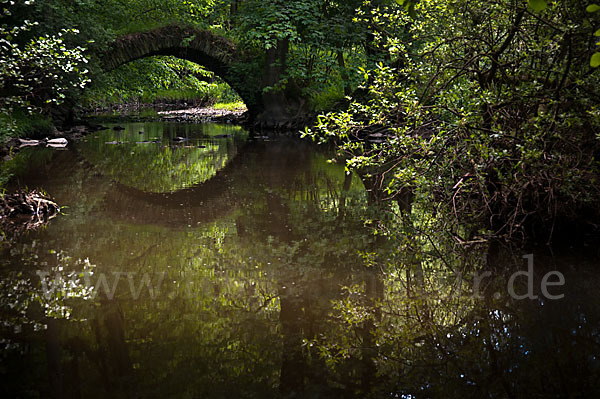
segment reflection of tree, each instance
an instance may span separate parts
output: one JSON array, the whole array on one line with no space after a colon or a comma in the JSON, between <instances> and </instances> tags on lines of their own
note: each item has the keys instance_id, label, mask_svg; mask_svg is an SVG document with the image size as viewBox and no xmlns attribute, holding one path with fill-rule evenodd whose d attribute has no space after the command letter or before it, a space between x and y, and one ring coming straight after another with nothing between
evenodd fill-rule
<instances>
[{"instance_id":1,"label":"reflection of tree","mask_svg":"<svg viewBox=\"0 0 600 399\"><path fill-rule=\"evenodd\" d=\"M153 300L147 295L133 302L126 283L118 285L114 301L98 298L100 307L80 310L90 322L59 330L61 358L71 358L69 368L62 364L65 396L77 392L90 397L127 395L126 381L149 398L155 394L155 384L165 390L193 396L228 396L247 390L264 393L261 397L275 396L280 380L282 347L290 340L282 340L280 334L285 316L280 316L280 288L289 280L289 286L301 286L299 295L308 297L308 305L315 306L315 299L325 292L334 292L338 281L331 276L327 287L316 292L306 291L314 279L304 281L306 273L321 268L323 263L343 257L346 251L342 245L320 247L319 251L335 252L335 257L319 254L302 256L292 248L297 247L304 251L309 247L300 239L319 223L319 207L335 208L334 178L341 179L344 172L319 160L324 170L312 178L309 167L297 176L297 162L304 161L310 166L310 157L299 160L295 153L305 158L307 153L290 142L283 142L270 157L261 143L250 149L238 170L224 177L233 186L227 189L231 214L216 215L217 221L186 230L187 223L176 223L166 230L160 216L170 218L161 202L149 203L144 212L154 215L144 222L157 221L156 227L134 223L112 210L108 212L102 209L117 185L97 184L97 174L63 176L63 186L76 185L86 192L91 188L101 191L94 198L80 197L93 205L77 204L67 218L61 218L46 232L40 232L38 251L55 248L68 248L72 257L89 257L96 265L97 274L115 271L140 274L166 272L164 295ZM308 322L301 314L301 335L295 335L294 346L302 349L303 333L316 334L317 320L325 314L308 309ZM254 221L248 224L245 235L237 235L237 221L245 218ZM60 182L55 180L60 197L69 201L69 190L58 189ZM310 207L289 217L292 210L308 202ZM208 213L217 209L217 202L204 202ZM334 232L335 212L331 212L328 232ZM327 308L328 300L319 300L318 308ZM307 219L297 232L295 224L302 219ZM288 303L283 299L284 311Z\"/></svg>"},{"instance_id":2,"label":"reflection of tree","mask_svg":"<svg viewBox=\"0 0 600 399\"><path fill-rule=\"evenodd\" d=\"M53 150L48 148L25 148L18 153L19 154L10 160L1 162L0 165L0 187L4 187L14 175L21 175L34 168L40 168L53 157Z\"/></svg>"},{"instance_id":3,"label":"reflection of tree","mask_svg":"<svg viewBox=\"0 0 600 399\"><path fill-rule=\"evenodd\" d=\"M214 176L236 154L236 141L244 138L245 134L241 130L231 126L208 125L202 132L185 132L190 135L183 144L171 144L174 132L162 131L163 124L152 124L148 123L135 129L130 124L124 133L104 132L97 137L90 139L79 146L80 153L101 173L114 179L123 185L149 192L171 192L203 182ZM212 139L216 134L231 135L231 138ZM114 145L105 143L122 141L124 143ZM142 136L137 131L140 127L144 129ZM158 142L147 142L158 139Z\"/></svg>"},{"instance_id":4,"label":"reflection of tree","mask_svg":"<svg viewBox=\"0 0 600 399\"><path fill-rule=\"evenodd\" d=\"M361 333L352 338L348 328L360 329L371 320L377 320L377 311L383 316L372 331L377 350L376 363L378 376L375 395L424 395L428 397L522 397L541 395L558 398L562 391L576 395L597 390L592 380L598 363L589 354L594 353L599 339L591 337L582 320L592 318L595 312L577 289L572 292L571 300L541 303L537 301L513 301L504 294L510 270L490 283L493 291L503 292L502 298L497 300L492 296L473 299L468 285L462 285L454 295L448 295L452 273L434 269L425 261L423 295L407 295L406 287L411 283L401 274L391 274L384 280L385 296L377 306L371 302L367 284L356 287L348 292L348 296L338 301L334 313L343 323L331 331L321 348L328 357L338 360L331 363L333 372L343 375L346 365L353 359L340 360L339 354L350 353L360 357L355 348L363 348L365 341ZM450 278L430 279L434 273L441 277L445 272ZM469 275L464 275L464 283L470 280ZM504 253L506 260L511 255Z\"/></svg>"},{"instance_id":5,"label":"reflection of tree","mask_svg":"<svg viewBox=\"0 0 600 399\"><path fill-rule=\"evenodd\" d=\"M506 275L492 277L481 290L483 298L471 296L475 272L487 270L482 254L486 246L457 249L451 236L424 227L424 210L413 209L414 223L393 230L401 233L372 236L373 218L366 218L365 197L343 170L294 142L282 140L274 144L250 143L214 180L227 187L210 201L199 185L170 195L178 200L161 202L158 193L140 201L88 170L53 181L59 197L69 200L71 187L81 188L80 203L70 208L69 217L56 218L46 229L14 244L9 264L16 266L26 254L37 254L30 268L56 266L49 249L63 248L74 260L89 257L97 274L117 271L155 279L165 273L161 293L154 300L147 290L135 301L125 277L118 286L114 300L98 296L93 306L73 306L73 317L87 319L79 324L60 321L46 333L30 333L31 350L21 358L8 353L3 379L15 381L8 391L18 397L25 385L50 396L52 391L75 397L264 397L525 397L570 395L582 397L598 388L593 379L600 367L597 359L599 310L593 297L596 274L566 277L580 283L571 287L564 302L547 303L494 299L493 292L505 292ZM51 388L46 364L62 376L62 387ZM202 200L203 212L193 210L194 198ZM168 206L187 196L183 209ZM15 283L4 271L5 288ZM60 155L61 162L74 161L69 155ZM116 204L112 211L104 208L106 203ZM29 370L22 365L43 364Z\"/></svg>"}]
</instances>

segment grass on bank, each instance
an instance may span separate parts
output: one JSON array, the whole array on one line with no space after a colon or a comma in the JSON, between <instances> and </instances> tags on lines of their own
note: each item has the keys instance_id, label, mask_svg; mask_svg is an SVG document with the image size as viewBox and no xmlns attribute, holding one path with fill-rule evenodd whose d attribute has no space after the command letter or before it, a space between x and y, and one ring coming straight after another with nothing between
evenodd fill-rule
<instances>
[{"instance_id":1,"label":"grass on bank","mask_svg":"<svg viewBox=\"0 0 600 399\"><path fill-rule=\"evenodd\" d=\"M54 126L51 121L47 116L36 113L29 114L25 111L19 110L15 110L12 114L0 113L0 143L3 143L13 137L41 136L51 134L54 130Z\"/></svg>"},{"instance_id":2,"label":"grass on bank","mask_svg":"<svg viewBox=\"0 0 600 399\"><path fill-rule=\"evenodd\" d=\"M218 102L211 106L210 108L222 110L233 111L243 111L247 110L247 108L243 101L237 101L233 102Z\"/></svg>"}]
</instances>

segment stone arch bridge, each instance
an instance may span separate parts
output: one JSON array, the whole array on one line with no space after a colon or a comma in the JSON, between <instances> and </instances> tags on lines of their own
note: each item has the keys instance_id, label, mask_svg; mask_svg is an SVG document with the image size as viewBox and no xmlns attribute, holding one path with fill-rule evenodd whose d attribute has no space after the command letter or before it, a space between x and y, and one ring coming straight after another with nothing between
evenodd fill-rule
<instances>
[{"instance_id":1,"label":"stone arch bridge","mask_svg":"<svg viewBox=\"0 0 600 399\"><path fill-rule=\"evenodd\" d=\"M142 32L129 34L116 38L100 56L101 64L106 72L135 60L153 56L173 56L191 61L203 66L225 81L238 93L249 109L250 118L263 124L284 125L302 117L304 101L292 100L283 91L274 102L272 94L265 94L264 88L278 80L279 76L273 76L274 71L280 76L280 66L274 67L280 61L269 56L268 51L264 54L254 54L242 51L231 41L210 31L174 25L170 25Z\"/></svg>"}]
</instances>

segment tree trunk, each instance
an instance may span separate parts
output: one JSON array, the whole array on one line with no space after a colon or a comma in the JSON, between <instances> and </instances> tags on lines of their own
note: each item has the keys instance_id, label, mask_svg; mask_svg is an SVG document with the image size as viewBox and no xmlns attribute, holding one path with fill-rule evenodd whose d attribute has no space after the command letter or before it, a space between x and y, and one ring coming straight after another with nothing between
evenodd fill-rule
<instances>
[{"instance_id":1,"label":"tree trunk","mask_svg":"<svg viewBox=\"0 0 600 399\"><path fill-rule=\"evenodd\" d=\"M264 110L263 120L268 120L277 121L287 119L288 115L286 98L284 89L281 87L276 87L280 82L285 69L287 55L289 44L288 39L283 39L278 41L276 46L267 50L265 56L265 63L263 77L263 87L268 87L267 91L263 93L263 98Z\"/></svg>"},{"instance_id":2,"label":"tree trunk","mask_svg":"<svg viewBox=\"0 0 600 399\"><path fill-rule=\"evenodd\" d=\"M341 76L343 84L344 91L344 95L349 97L352 93L351 86L350 87L348 72L346 68L343 52L340 50L337 51L337 56L338 66L340 69Z\"/></svg>"},{"instance_id":3,"label":"tree trunk","mask_svg":"<svg viewBox=\"0 0 600 399\"><path fill-rule=\"evenodd\" d=\"M304 113L307 103L303 97L299 86L293 79L289 79L284 83L282 83L286 70L287 53L289 48L289 41L285 39L278 40L276 46L266 50L265 57L265 63L262 81L262 87L268 88L262 95L263 111L257 118L262 124L271 127L282 127L287 122L299 117Z\"/></svg>"}]
</instances>

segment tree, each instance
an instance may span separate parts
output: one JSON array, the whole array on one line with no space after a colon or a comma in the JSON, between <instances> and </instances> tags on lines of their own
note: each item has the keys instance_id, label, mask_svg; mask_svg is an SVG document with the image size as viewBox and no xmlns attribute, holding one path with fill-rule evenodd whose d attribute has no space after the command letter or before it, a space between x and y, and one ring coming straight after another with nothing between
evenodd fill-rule
<instances>
[{"instance_id":1,"label":"tree","mask_svg":"<svg viewBox=\"0 0 600 399\"><path fill-rule=\"evenodd\" d=\"M554 3L541 13L530 11L524 3L505 1L464 1L446 2L431 0L415 4L414 18L406 11L383 8L376 14L379 47L389 54L376 68L364 71L364 87L369 96L354 101L347 111L322 115L316 128L306 132L317 140L335 140L344 156L348 170L357 170L376 199L399 198L408 188L434 207L442 200L457 223L472 220L486 221L491 233L512 235L533 228L552 234L553 228L593 207L600 195L596 187L598 142L595 133L600 123L594 98L598 96L598 75L590 71L588 39L593 31L581 21L587 17L584 9L565 2Z\"/></svg>"},{"instance_id":2,"label":"tree","mask_svg":"<svg viewBox=\"0 0 600 399\"><path fill-rule=\"evenodd\" d=\"M599 66L600 66L600 51L597 51L597 52L593 54L590 60L590 65L595 68ZM587 12L591 13L595 13L599 11L600 11L600 5L596 4L590 4L586 9ZM594 34L594 36L600 36L600 29L598 29ZM599 42L595 44L599 46L600 46L600 42Z\"/></svg>"},{"instance_id":3,"label":"tree","mask_svg":"<svg viewBox=\"0 0 600 399\"><path fill-rule=\"evenodd\" d=\"M78 31L74 29L63 29L57 33L27 38L28 32L40 24L27 20L20 20L12 24L1 24L0 29L0 48L3 54L0 60L0 85L1 89L0 114L8 122L2 133L12 133L16 128L15 122L11 115L16 109L24 109L29 113L46 111L49 105L57 105L64 101L69 91L74 88L81 89L89 82L85 65L88 61L84 54L85 48L79 46L71 47L66 45L65 38L71 35L77 35ZM33 1L11 2L3 7L2 12L5 18L10 17L22 7L32 7Z\"/></svg>"}]
</instances>

